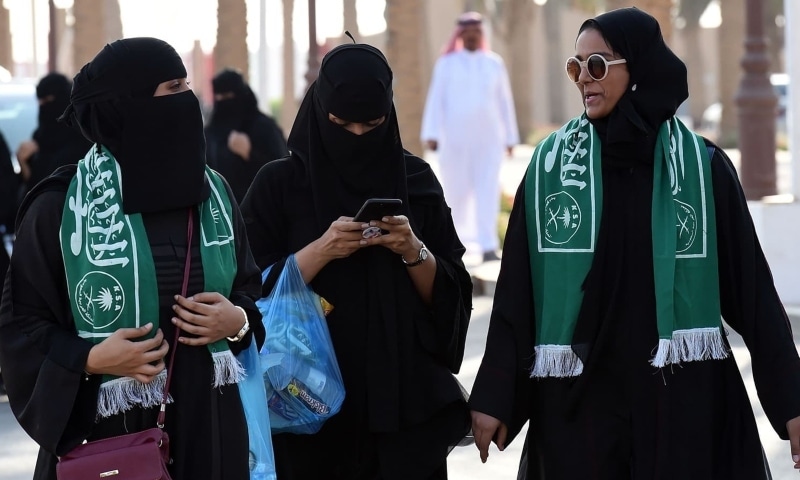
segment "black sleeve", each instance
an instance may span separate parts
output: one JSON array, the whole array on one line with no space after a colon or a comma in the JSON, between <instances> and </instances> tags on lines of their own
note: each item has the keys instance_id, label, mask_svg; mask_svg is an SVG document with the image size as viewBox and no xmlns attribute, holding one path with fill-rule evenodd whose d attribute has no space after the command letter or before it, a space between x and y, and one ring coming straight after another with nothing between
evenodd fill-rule
<instances>
[{"instance_id":1,"label":"black sleeve","mask_svg":"<svg viewBox=\"0 0 800 480\"><path fill-rule=\"evenodd\" d=\"M255 337L259 349L263 345L266 333L261 318L261 314L254 301L260 297L261 283L261 274L251 252L247 234L247 230L238 206L235 201L231 202L234 212L234 223L237 258L237 272L229 300L235 305L242 307L247 313L250 331L240 342L229 342L231 350L235 355L249 346L251 338ZM234 199L232 191L226 181L229 198Z\"/></svg>"},{"instance_id":2,"label":"black sleeve","mask_svg":"<svg viewBox=\"0 0 800 480\"><path fill-rule=\"evenodd\" d=\"M259 115L256 119L249 135L251 143L251 151L249 161L254 162L259 165L263 165L271 161L285 157L288 153L287 143L280 128L274 120L265 115Z\"/></svg>"},{"instance_id":3,"label":"black sleeve","mask_svg":"<svg viewBox=\"0 0 800 480\"><path fill-rule=\"evenodd\" d=\"M528 408L531 382L529 374L533 361L534 331L534 314L525 210L525 179L523 179L516 194L505 239L501 267L496 286L485 351L469 400L471 409L485 413L502 421L508 428L507 445L517 435L529 417Z\"/></svg>"},{"instance_id":4,"label":"black sleeve","mask_svg":"<svg viewBox=\"0 0 800 480\"><path fill-rule=\"evenodd\" d=\"M287 181L280 169L284 161L292 161L287 159L265 165L258 172L240 205L252 253L260 272L271 265L277 264L271 271L269 277L262 287L261 297L266 297L272 289L282 269L289 254L285 232L287 227L281 212L285 211L283 204L284 200L280 189L273 185L274 180L281 182Z\"/></svg>"},{"instance_id":5,"label":"black sleeve","mask_svg":"<svg viewBox=\"0 0 800 480\"><path fill-rule=\"evenodd\" d=\"M781 438L788 439L785 422L800 415L800 361L793 339L790 322L775 288L771 272L758 240L743 191L733 164L721 149L716 149L711 164L715 203L718 244L720 295L722 315L726 322L741 335L751 355L754 379L760 401L773 427Z\"/></svg>"},{"instance_id":6,"label":"black sleeve","mask_svg":"<svg viewBox=\"0 0 800 480\"><path fill-rule=\"evenodd\" d=\"M47 191L33 200L19 224L16 243L0 306L0 364L12 411L29 436L46 450L55 454L63 454L84 440L89 434L94 423L100 376L92 376L88 381L84 379L84 369L92 344L77 335L71 316L59 239L59 231L65 196L65 191Z\"/></svg>"},{"instance_id":7,"label":"black sleeve","mask_svg":"<svg viewBox=\"0 0 800 480\"><path fill-rule=\"evenodd\" d=\"M20 187L21 181L20 175L15 172L13 166L9 149L4 137L0 133L0 227L4 226L7 232L13 231L15 221L14 220L15 215L18 204L18 192Z\"/></svg>"},{"instance_id":8,"label":"black sleeve","mask_svg":"<svg viewBox=\"0 0 800 480\"><path fill-rule=\"evenodd\" d=\"M472 309L472 280L462 260L465 249L457 235L449 208L441 196L440 201L425 208L427 218L424 222L424 231L419 235L436 259L437 267L433 284L431 314L426 318L418 318L417 326L421 335L429 337L421 343L433 345L432 352L453 373L459 372L463 358L467 332ZM431 173L432 181L439 183Z\"/></svg>"}]
</instances>

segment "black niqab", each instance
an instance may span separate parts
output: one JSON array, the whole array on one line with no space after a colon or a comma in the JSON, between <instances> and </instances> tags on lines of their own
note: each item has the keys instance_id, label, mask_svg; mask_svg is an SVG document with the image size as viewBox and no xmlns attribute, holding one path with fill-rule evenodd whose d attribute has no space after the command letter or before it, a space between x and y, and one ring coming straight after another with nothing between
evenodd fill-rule
<instances>
[{"instance_id":1,"label":"black niqab","mask_svg":"<svg viewBox=\"0 0 800 480\"><path fill-rule=\"evenodd\" d=\"M602 145L604 162L624 166L637 163L652 163L656 138L660 125L674 115L680 105L688 96L688 84L685 64L671 51L664 41L658 22L650 15L634 7L611 10L585 22L580 26L579 33L589 29L597 29L614 52L626 60L630 78L626 91L608 117L590 121L598 130Z\"/></svg>"},{"instance_id":2,"label":"black niqab","mask_svg":"<svg viewBox=\"0 0 800 480\"><path fill-rule=\"evenodd\" d=\"M205 145L201 110L196 96L190 91L164 96L152 97L159 84L169 80L186 78L187 74L181 58L172 46L159 39L143 37L119 40L105 46L103 50L75 76L70 105L62 116L70 125L77 126L88 139L109 149L119 163L122 174L123 208L126 214L168 210L197 204L209 196L209 187L205 179Z\"/></svg>"},{"instance_id":3,"label":"black niqab","mask_svg":"<svg viewBox=\"0 0 800 480\"><path fill-rule=\"evenodd\" d=\"M334 49L323 58L318 77L305 96L288 139L289 148L304 162L310 177L319 227L323 232L332 221L343 215L354 216L365 200L372 197L399 198L404 202L403 211L407 213L408 198L404 155L393 101L392 82L393 74L383 54L372 46L361 44L345 44ZM369 122L385 116L385 122L363 135L357 135L332 122L328 117L329 113L347 122Z\"/></svg>"},{"instance_id":4,"label":"black niqab","mask_svg":"<svg viewBox=\"0 0 800 480\"><path fill-rule=\"evenodd\" d=\"M209 129L216 131L222 131L226 134L233 130L245 131L254 120L258 112L258 103L254 93L237 70L225 69L212 79L212 86L214 95L227 94L233 94L232 97L214 101L213 110L209 124Z\"/></svg>"},{"instance_id":5,"label":"black niqab","mask_svg":"<svg viewBox=\"0 0 800 480\"><path fill-rule=\"evenodd\" d=\"M33 137L40 149L48 150L57 147L72 136L72 130L68 127L58 123L58 119L70 103L70 92L73 84L67 77L59 73L50 73L41 78L36 88L37 97L40 102L38 114L38 125Z\"/></svg>"}]
</instances>

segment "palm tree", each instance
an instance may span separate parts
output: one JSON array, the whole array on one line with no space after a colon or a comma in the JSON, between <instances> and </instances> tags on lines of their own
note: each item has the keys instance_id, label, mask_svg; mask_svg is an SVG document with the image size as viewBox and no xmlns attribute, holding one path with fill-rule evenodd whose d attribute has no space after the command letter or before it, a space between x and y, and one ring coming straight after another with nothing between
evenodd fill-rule
<instances>
[{"instance_id":1,"label":"palm tree","mask_svg":"<svg viewBox=\"0 0 800 480\"><path fill-rule=\"evenodd\" d=\"M216 43L213 54L214 60L214 68L218 71L227 67L238 69L242 73L243 77L249 81L249 66L248 51L246 41L247 31L246 0L218 0L217 16L218 22Z\"/></svg>"},{"instance_id":2,"label":"palm tree","mask_svg":"<svg viewBox=\"0 0 800 480\"><path fill-rule=\"evenodd\" d=\"M495 0L489 5L489 12L485 11L487 4L468 3L469 7L475 6L491 23L493 40L499 40L498 44L492 46L494 51L503 56L508 69L518 126L522 142L533 130L533 111L534 91L532 83L533 69L531 50L534 46L532 26L534 22L535 6L530 0L517 0L499 1ZM548 1L544 8L550 8L557 17L559 9L559 1ZM548 54L553 51L557 56L561 52L556 48L548 48ZM551 112L554 104L550 104ZM557 31L558 25L553 26ZM548 36L553 32L548 31ZM549 38L560 38L557 36Z\"/></svg>"},{"instance_id":3,"label":"palm tree","mask_svg":"<svg viewBox=\"0 0 800 480\"><path fill-rule=\"evenodd\" d=\"M722 147L729 147L736 146L738 142L738 115L734 99L741 80L742 72L740 66L740 62L744 54L744 43L746 27L745 0L720 0L722 23L718 30L719 40L719 90L722 112L720 121L718 141Z\"/></svg>"},{"instance_id":4,"label":"palm tree","mask_svg":"<svg viewBox=\"0 0 800 480\"><path fill-rule=\"evenodd\" d=\"M9 72L13 72L12 41L10 29L10 17L8 9L3 6L2 2L0 2L0 66L6 68Z\"/></svg>"},{"instance_id":5,"label":"palm tree","mask_svg":"<svg viewBox=\"0 0 800 480\"><path fill-rule=\"evenodd\" d=\"M423 0L386 0L387 37L387 56L394 72L402 72L402 75L396 74L394 78L394 95L401 135L405 139L404 146L413 153L421 155L423 150L419 138L425 98L424 96L427 80L423 78L423 64L427 64L427 32L423 26L427 24Z\"/></svg>"},{"instance_id":6,"label":"palm tree","mask_svg":"<svg viewBox=\"0 0 800 480\"><path fill-rule=\"evenodd\" d=\"M280 122L286 136L291 129L297 109L297 104L295 96L295 56L293 33L293 20L294 0L282 0L283 11L283 95L280 112Z\"/></svg>"},{"instance_id":7,"label":"palm tree","mask_svg":"<svg viewBox=\"0 0 800 480\"><path fill-rule=\"evenodd\" d=\"M359 40L359 30L357 18L356 0L343 0L343 8L344 30L350 32L358 42Z\"/></svg>"},{"instance_id":8,"label":"palm tree","mask_svg":"<svg viewBox=\"0 0 800 480\"><path fill-rule=\"evenodd\" d=\"M681 1L679 14L685 21L685 26L683 30L683 34L687 48L685 57L688 71L690 115L695 126L700 124L704 110L707 105L704 84L704 77L706 73L704 66L703 49L697 47L701 45L699 20L711 0Z\"/></svg>"},{"instance_id":9,"label":"palm tree","mask_svg":"<svg viewBox=\"0 0 800 480\"><path fill-rule=\"evenodd\" d=\"M74 24L73 28L74 32L74 66L73 70L77 70L82 66L92 60L105 44L122 38L122 27L119 4L117 0L74 0L73 7Z\"/></svg>"}]
</instances>

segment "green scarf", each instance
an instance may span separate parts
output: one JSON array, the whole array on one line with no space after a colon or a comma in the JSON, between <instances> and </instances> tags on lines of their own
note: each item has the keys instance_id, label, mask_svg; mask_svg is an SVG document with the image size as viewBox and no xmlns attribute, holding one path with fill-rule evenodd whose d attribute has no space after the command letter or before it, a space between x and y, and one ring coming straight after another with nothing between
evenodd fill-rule
<instances>
[{"instance_id":1,"label":"green scarf","mask_svg":"<svg viewBox=\"0 0 800 480\"><path fill-rule=\"evenodd\" d=\"M71 308L79 336L97 344L121 328L134 328L153 322L152 337L159 327L159 296L155 267L141 214L124 215L122 208L121 172L118 164L109 151L95 147L78 164L77 172L70 184L62 216L60 236ZM205 291L218 292L227 297L231 291L237 267L232 220L233 211L225 186L217 173L207 168L206 177L212 190L209 198L200 205L200 239ZM163 371L152 383L143 384L131 378L104 375L98 398L98 416L105 417L130 409L135 405L146 407L160 404L167 373ZM215 370L214 386L236 383L243 377L244 371L223 339L207 346L213 359Z\"/></svg>"},{"instance_id":2,"label":"green scarf","mask_svg":"<svg viewBox=\"0 0 800 480\"><path fill-rule=\"evenodd\" d=\"M583 364L570 346L583 296L581 286L591 266L600 228L603 194L600 144L596 131L583 115L572 120L538 144L526 174L526 212L536 325L535 359L530 377L572 377L582 374ZM650 363L656 367L683 362L727 358L728 352L723 340L719 302L715 218L709 156L702 139L674 117L660 127L655 150L652 208L652 229L657 326L659 338L656 352Z\"/></svg>"}]
</instances>

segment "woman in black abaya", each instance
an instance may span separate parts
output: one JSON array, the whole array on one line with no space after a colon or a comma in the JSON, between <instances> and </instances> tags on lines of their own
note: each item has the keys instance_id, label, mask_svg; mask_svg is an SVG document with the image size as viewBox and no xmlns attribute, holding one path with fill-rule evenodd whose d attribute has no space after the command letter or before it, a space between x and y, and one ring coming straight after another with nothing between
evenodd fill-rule
<instances>
[{"instance_id":1,"label":"woman in black abaya","mask_svg":"<svg viewBox=\"0 0 800 480\"><path fill-rule=\"evenodd\" d=\"M392 73L382 53L369 45L356 44L337 47L324 57L318 78L307 93L288 139L292 157L269 163L259 173L241 206L256 263L263 269L276 263L263 287L264 297L270 292L287 256L294 253L302 275L314 290L334 306L327 320L347 394L341 411L313 435L278 434L273 437L278 477L284 480L317 478L354 480L365 479L446 479L446 453L468 432L470 422L461 391L452 374L460 368L471 307L471 280L461 260L464 249L456 234L439 183L428 164L403 150L392 98ZM371 222L389 232L377 238L364 239L361 232L369 225L351 221L361 205L370 197L399 198L404 202L400 215Z\"/></svg>"},{"instance_id":2,"label":"woman in black abaya","mask_svg":"<svg viewBox=\"0 0 800 480\"><path fill-rule=\"evenodd\" d=\"M174 479L249 480L247 426L236 382L243 376L233 355L257 340L263 343L263 326L254 301L259 291L259 273L247 244L246 231L233 196L223 179L206 168L200 103L187 85L185 68L177 52L169 44L154 38L121 39L108 45L76 75L66 120L95 144L78 165L63 167L30 192L20 210L16 243L0 306L0 363L12 411L23 428L41 446L34 476L36 480L55 480L58 457L84 442L155 427L167 365L176 354L165 427L170 439L170 473ZM192 257L187 298L180 297L187 249ZM195 224L191 244L186 243L189 218ZM172 348L177 324L182 330L175 352Z\"/></svg>"},{"instance_id":3,"label":"woman in black abaya","mask_svg":"<svg viewBox=\"0 0 800 480\"><path fill-rule=\"evenodd\" d=\"M719 317L743 336L750 352L759 399L777 434L800 445L800 363L789 324L762 252L735 169L723 151L686 128L673 116L688 94L685 65L665 45L656 19L635 8L614 10L584 22L577 37L575 57L568 60L566 71L581 93L586 111L540 143L518 191L510 219L485 352L470 398L476 442L484 462L493 440L502 450L530 420L520 477L532 480L606 479L610 480L693 479L766 480L770 478L750 403ZM568 222L553 224L551 220L565 218L559 208L566 206ZM552 268L568 261L564 271ZM582 246L571 242L588 239Z\"/></svg>"},{"instance_id":4,"label":"woman in black abaya","mask_svg":"<svg viewBox=\"0 0 800 480\"><path fill-rule=\"evenodd\" d=\"M242 200L259 169L268 162L286 156L288 151L284 135L274 119L259 111L257 99L251 88L237 70L225 69L217 74L212 81L214 104L210 120L205 130L209 166L222 174L229 183L238 202Z\"/></svg>"}]
</instances>

